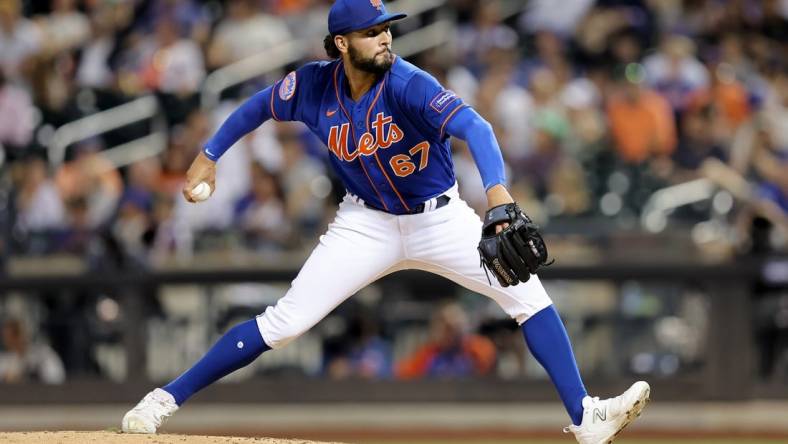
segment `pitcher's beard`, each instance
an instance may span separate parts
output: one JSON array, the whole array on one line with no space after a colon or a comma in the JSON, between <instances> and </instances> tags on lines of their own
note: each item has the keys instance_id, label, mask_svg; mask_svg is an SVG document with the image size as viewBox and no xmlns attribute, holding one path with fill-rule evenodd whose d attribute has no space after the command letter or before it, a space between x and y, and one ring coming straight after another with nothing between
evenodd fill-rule
<instances>
[{"instance_id":1,"label":"pitcher's beard","mask_svg":"<svg viewBox=\"0 0 788 444\"><path fill-rule=\"evenodd\" d=\"M348 46L350 61L354 68L377 75L385 74L391 67L393 63L393 56L391 52L387 51L383 53L383 61L378 61L379 53L370 58L362 58L353 46Z\"/></svg>"}]
</instances>

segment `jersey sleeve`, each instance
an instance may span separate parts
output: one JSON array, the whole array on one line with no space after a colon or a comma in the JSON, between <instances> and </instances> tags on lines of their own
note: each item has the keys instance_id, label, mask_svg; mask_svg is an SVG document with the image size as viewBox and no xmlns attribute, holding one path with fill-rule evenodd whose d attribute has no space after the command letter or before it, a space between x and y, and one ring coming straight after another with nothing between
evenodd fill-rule
<instances>
[{"instance_id":1,"label":"jersey sleeve","mask_svg":"<svg viewBox=\"0 0 788 444\"><path fill-rule=\"evenodd\" d=\"M314 86L319 83L321 69L326 62L314 62L305 65L295 71L292 71L273 85L273 93L268 104L272 118L278 121L300 121L309 124L317 114L321 98L319 89Z\"/></svg>"},{"instance_id":2,"label":"jersey sleeve","mask_svg":"<svg viewBox=\"0 0 788 444\"><path fill-rule=\"evenodd\" d=\"M448 137L445 130L447 124L459 110L466 106L461 98L454 92L445 88L431 75L423 71L417 71L409 81L403 91L403 100L410 112L415 113L428 128L438 134L439 138Z\"/></svg>"},{"instance_id":3,"label":"jersey sleeve","mask_svg":"<svg viewBox=\"0 0 788 444\"><path fill-rule=\"evenodd\" d=\"M466 107L457 113L457 116L451 119L446 126L446 133L466 141L482 178L485 191L498 184L505 184L505 167L501 151L491 125L480 116L473 108Z\"/></svg>"}]
</instances>

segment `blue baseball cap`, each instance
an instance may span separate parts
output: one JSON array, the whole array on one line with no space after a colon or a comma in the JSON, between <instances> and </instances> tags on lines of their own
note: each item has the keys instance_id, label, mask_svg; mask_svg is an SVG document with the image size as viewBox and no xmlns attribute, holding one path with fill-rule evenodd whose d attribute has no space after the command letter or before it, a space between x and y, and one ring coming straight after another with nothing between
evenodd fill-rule
<instances>
[{"instance_id":1,"label":"blue baseball cap","mask_svg":"<svg viewBox=\"0 0 788 444\"><path fill-rule=\"evenodd\" d=\"M388 21L399 20L408 16L402 13L397 13L391 14L387 12L382 0L336 0L330 10L328 18L328 26L330 35L338 35L360 30L375 26Z\"/></svg>"}]
</instances>

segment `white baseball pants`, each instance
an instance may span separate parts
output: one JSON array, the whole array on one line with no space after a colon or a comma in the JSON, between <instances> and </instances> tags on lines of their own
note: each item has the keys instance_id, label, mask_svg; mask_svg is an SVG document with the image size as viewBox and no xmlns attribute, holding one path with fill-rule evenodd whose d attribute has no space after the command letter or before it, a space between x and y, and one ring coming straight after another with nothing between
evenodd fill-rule
<instances>
[{"instance_id":1,"label":"white baseball pants","mask_svg":"<svg viewBox=\"0 0 788 444\"><path fill-rule=\"evenodd\" d=\"M256 318L263 340L273 349L281 348L307 331L345 300L367 285L390 273L405 269L419 269L443 276L469 289L494 299L506 313L520 324L552 303L536 275L527 282L503 289L491 274L492 286L480 266L477 246L481 233L481 221L475 212L460 198L456 185L445 193L451 198L449 204L435 210L411 215L393 215L365 207L360 199L352 195L346 195L333 221L307 260L284 297Z\"/></svg>"}]
</instances>

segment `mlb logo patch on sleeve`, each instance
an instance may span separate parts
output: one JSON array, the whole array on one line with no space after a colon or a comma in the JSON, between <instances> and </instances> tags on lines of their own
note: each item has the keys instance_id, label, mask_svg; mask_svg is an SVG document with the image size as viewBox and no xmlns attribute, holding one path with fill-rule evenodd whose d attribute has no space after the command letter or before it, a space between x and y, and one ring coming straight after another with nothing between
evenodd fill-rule
<instances>
[{"instance_id":1,"label":"mlb logo patch on sleeve","mask_svg":"<svg viewBox=\"0 0 788 444\"><path fill-rule=\"evenodd\" d=\"M282 101L286 101L291 99L295 93L297 81L296 74L295 72L290 72L282 81L279 90L279 96Z\"/></svg>"},{"instance_id":2,"label":"mlb logo patch on sleeve","mask_svg":"<svg viewBox=\"0 0 788 444\"><path fill-rule=\"evenodd\" d=\"M448 105L452 103L458 99L457 95L453 91L449 90L443 90L434 97L430 103L430 105L434 110L440 114L447 109Z\"/></svg>"}]
</instances>

